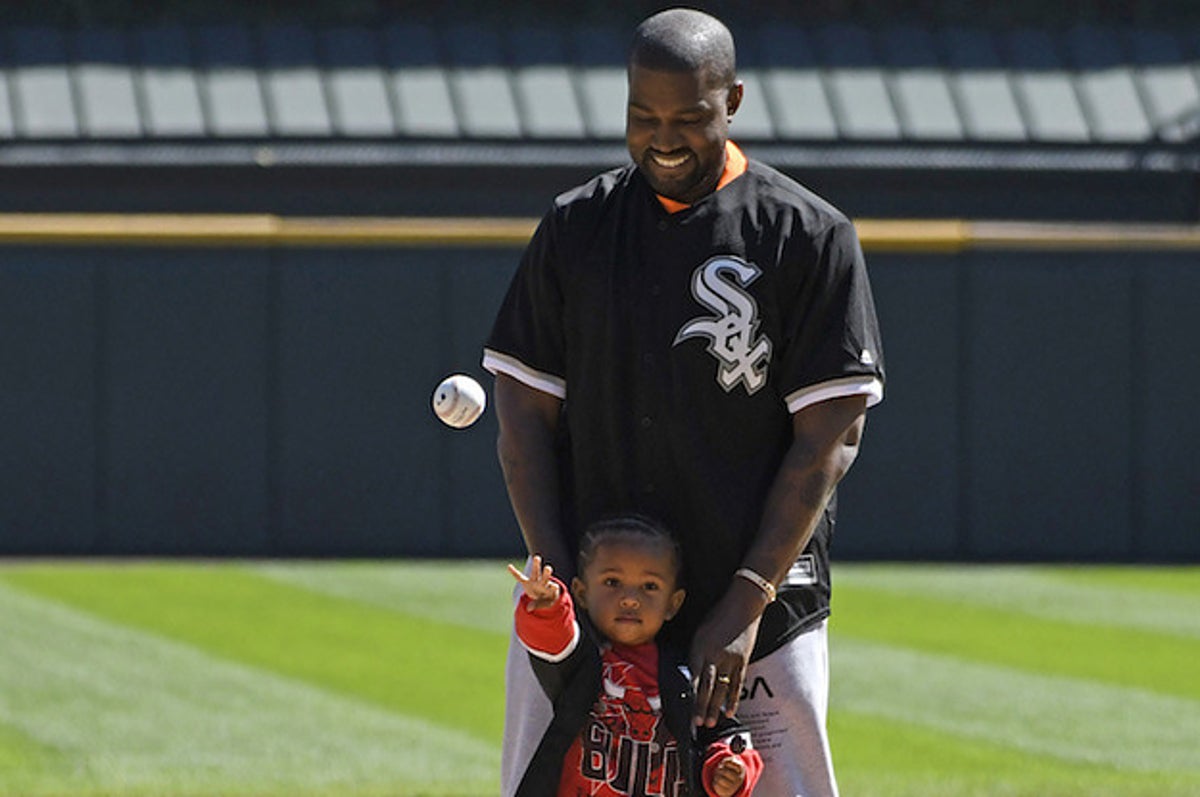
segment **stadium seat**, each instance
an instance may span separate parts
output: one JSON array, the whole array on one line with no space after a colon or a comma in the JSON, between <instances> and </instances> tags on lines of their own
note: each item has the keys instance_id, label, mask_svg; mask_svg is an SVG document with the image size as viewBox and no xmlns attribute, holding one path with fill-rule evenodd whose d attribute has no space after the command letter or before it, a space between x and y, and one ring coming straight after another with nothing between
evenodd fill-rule
<instances>
[{"instance_id":1,"label":"stadium seat","mask_svg":"<svg viewBox=\"0 0 1200 797\"><path fill-rule=\"evenodd\" d=\"M384 137L394 135L397 129L386 75L382 67L379 43L374 31L365 27L346 26L320 31L318 35L318 50L329 98L330 115L334 131L339 135L354 137Z\"/></svg>"},{"instance_id":2,"label":"stadium seat","mask_svg":"<svg viewBox=\"0 0 1200 797\"><path fill-rule=\"evenodd\" d=\"M416 24L394 24L384 28L382 40L384 62L390 73L390 82L397 106L399 132L411 137L457 138L461 132L451 93L449 77L440 57L434 31L428 26Z\"/></svg>"},{"instance_id":3,"label":"stadium seat","mask_svg":"<svg viewBox=\"0 0 1200 797\"><path fill-rule=\"evenodd\" d=\"M792 25L767 25L762 28L753 46L761 49L763 62L762 77L763 88L772 116L777 135L784 138L830 141L838 138L838 127L826 88L822 79L811 40L805 29Z\"/></svg>"},{"instance_id":4,"label":"stadium seat","mask_svg":"<svg viewBox=\"0 0 1200 797\"><path fill-rule=\"evenodd\" d=\"M8 140L14 138L16 134L15 124L13 116L10 95L7 81L0 80L0 140Z\"/></svg>"},{"instance_id":5,"label":"stadium seat","mask_svg":"<svg viewBox=\"0 0 1200 797\"><path fill-rule=\"evenodd\" d=\"M933 36L927 29L911 26L897 26L882 31L879 38L884 62L889 68L889 75L904 136L911 139L962 140L965 129L955 106L948 77L936 52Z\"/></svg>"},{"instance_id":6,"label":"stadium seat","mask_svg":"<svg viewBox=\"0 0 1200 797\"><path fill-rule=\"evenodd\" d=\"M773 140L776 136L764 81L762 52L758 46L741 46L737 52L737 73L745 88L743 102L731 125L731 134L736 140L755 141ZM731 23L736 42L748 43L757 32L757 28L743 29Z\"/></svg>"},{"instance_id":7,"label":"stadium seat","mask_svg":"<svg viewBox=\"0 0 1200 797\"><path fill-rule=\"evenodd\" d=\"M197 66L202 70L202 94L209 116L209 129L216 137L266 137L271 133L257 64L249 31L241 25L202 26L195 33Z\"/></svg>"},{"instance_id":8,"label":"stadium seat","mask_svg":"<svg viewBox=\"0 0 1200 797\"><path fill-rule=\"evenodd\" d=\"M533 138L581 138L586 131L562 32L556 28L521 26L508 31L509 59L513 66L513 86L524 131Z\"/></svg>"},{"instance_id":9,"label":"stadium seat","mask_svg":"<svg viewBox=\"0 0 1200 797\"><path fill-rule=\"evenodd\" d=\"M1091 25L1076 25L1066 33L1066 41L1075 75L1076 85L1095 139L1101 142L1130 142L1143 141L1151 137L1151 125L1140 98L1133 70L1122 39L1115 29L1098 27Z\"/></svg>"},{"instance_id":10,"label":"stadium seat","mask_svg":"<svg viewBox=\"0 0 1200 797\"><path fill-rule=\"evenodd\" d=\"M831 103L841 136L850 139L894 140L901 138L901 130L884 75L866 29L854 25L835 24L817 27L813 38L820 61L825 68L826 81Z\"/></svg>"},{"instance_id":11,"label":"stadium seat","mask_svg":"<svg viewBox=\"0 0 1200 797\"><path fill-rule=\"evenodd\" d=\"M1091 139L1091 132L1076 93L1070 74L1061 60L1058 41L1052 33L1043 30L1021 29L1002 34L1002 40L1007 44L1007 56L1013 70L1017 94L1025 111L1031 138L1040 141L1065 142L1083 142Z\"/></svg>"},{"instance_id":12,"label":"stadium seat","mask_svg":"<svg viewBox=\"0 0 1200 797\"><path fill-rule=\"evenodd\" d=\"M940 38L951 73L951 87L960 107L966 138L984 142L1024 141L1029 135L1018 106L1010 77L1002 62L993 36L989 31L979 28L952 27L941 31Z\"/></svg>"},{"instance_id":13,"label":"stadium seat","mask_svg":"<svg viewBox=\"0 0 1200 797\"><path fill-rule=\"evenodd\" d=\"M72 61L79 103L81 134L93 138L119 138L138 137L143 133L126 35L114 29L102 28L84 28L73 33Z\"/></svg>"},{"instance_id":14,"label":"stadium seat","mask_svg":"<svg viewBox=\"0 0 1200 797\"><path fill-rule=\"evenodd\" d=\"M1200 77L1185 55L1181 40L1174 32L1163 30L1136 29L1130 32L1131 51L1135 80L1140 85L1153 135L1170 139L1181 121L1188 116L1200 113Z\"/></svg>"},{"instance_id":15,"label":"stadium seat","mask_svg":"<svg viewBox=\"0 0 1200 797\"><path fill-rule=\"evenodd\" d=\"M192 57L189 37L186 29L179 25L138 29L131 36L132 58L137 66L138 82L142 100L143 125L147 134L154 137L198 137L206 134L206 124L200 97L200 87Z\"/></svg>"},{"instance_id":16,"label":"stadium seat","mask_svg":"<svg viewBox=\"0 0 1200 797\"><path fill-rule=\"evenodd\" d=\"M520 138L523 131L498 32L475 24L450 25L444 32L450 69L450 83L463 134L470 137L511 139Z\"/></svg>"},{"instance_id":17,"label":"stadium seat","mask_svg":"<svg viewBox=\"0 0 1200 797\"><path fill-rule=\"evenodd\" d=\"M267 108L273 132L281 137L328 137L333 128L317 63L315 38L311 30L299 24L269 25L260 32L264 67L264 86Z\"/></svg>"},{"instance_id":18,"label":"stadium seat","mask_svg":"<svg viewBox=\"0 0 1200 797\"><path fill-rule=\"evenodd\" d=\"M58 29L47 27L19 27L8 30L7 49L10 55L11 68L10 73L16 132L19 137L35 139L77 138L81 130L74 101L63 35Z\"/></svg>"},{"instance_id":19,"label":"stadium seat","mask_svg":"<svg viewBox=\"0 0 1200 797\"><path fill-rule=\"evenodd\" d=\"M572 51L576 70L581 102L580 108L588 135L600 139L619 139L624 137L627 95L627 84L625 63L627 38L613 28L582 24L569 32L567 40Z\"/></svg>"},{"instance_id":20,"label":"stadium seat","mask_svg":"<svg viewBox=\"0 0 1200 797\"><path fill-rule=\"evenodd\" d=\"M768 105L768 95L763 74L755 68L749 68L738 71L739 79L744 83L744 98L741 106L731 123L731 133L735 138L745 140L769 140L775 138L775 131Z\"/></svg>"}]
</instances>

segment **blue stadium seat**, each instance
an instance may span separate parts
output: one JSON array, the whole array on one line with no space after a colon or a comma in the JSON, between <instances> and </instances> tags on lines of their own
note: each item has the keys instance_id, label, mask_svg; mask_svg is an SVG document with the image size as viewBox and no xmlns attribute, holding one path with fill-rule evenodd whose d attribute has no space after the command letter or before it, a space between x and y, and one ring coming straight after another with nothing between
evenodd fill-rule
<instances>
[{"instance_id":1,"label":"blue stadium seat","mask_svg":"<svg viewBox=\"0 0 1200 797\"><path fill-rule=\"evenodd\" d=\"M745 89L743 102L731 125L731 134L736 140L759 141L771 140L777 137L771 113L769 97L765 82L762 48L752 41L758 31L757 27L746 29L731 23L735 40L739 45L737 49L737 70L739 79L743 82Z\"/></svg>"},{"instance_id":2,"label":"blue stadium seat","mask_svg":"<svg viewBox=\"0 0 1200 797\"><path fill-rule=\"evenodd\" d=\"M0 80L0 140L8 140L14 138L16 134L15 124L9 91L8 82L4 80Z\"/></svg>"},{"instance_id":3,"label":"blue stadium seat","mask_svg":"<svg viewBox=\"0 0 1200 797\"><path fill-rule=\"evenodd\" d=\"M11 65L10 75L16 135L25 138L75 138L80 135L81 129L75 105L63 35L58 29L47 27L17 27L7 31L7 48Z\"/></svg>"},{"instance_id":4,"label":"blue stadium seat","mask_svg":"<svg viewBox=\"0 0 1200 797\"><path fill-rule=\"evenodd\" d=\"M493 29L473 24L450 25L444 32L450 69L450 83L463 134L470 137L512 139L521 137L523 132L509 73L506 67L499 33Z\"/></svg>"},{"instance_id":5,"label":"blue stadium seat","mask_svg":"<svg viewBox=\"0 0 1200 797\"><path fill-rule=\"evenodd\" d=\"M397 131L387 76L382 66L379 42L375 32L365 27L347 26L320 31L318 35L318 48L323 64L322 71L329 97L330 113L334 132L343 136L384 137L394 135Z\"/></svg>"},{"instance_id":6,"label":"blue stadium seat","mask_svg":"<svg viewBox=\"0 0 1200 797\"><path fill-rule=\"evenodd\" d=\"M202 96L207 112L210 133L218 137L267 137L270 132L258 65L250 33L245 27L237 25L202 26L196 30L194 40L197 65L202 71Z\"/></svg>"},{"instance_id":7,"label":"blue stadium seat","mask_svg":"<svg viewBox=\"0 0 1200 797\"><path fill-rule=\"evenodd\" d=\"M311 29L299 24L280 24L265 26L260 33L264 67L263 85L273 132L277 135L287 137L327 137L333 128L317 63L315 38Z\"/></svg>"},{"instance_id":8,"label":"blue stadium seat","mask_svg":"<svg viewBox=\"0 0 1200 797\"><path fill-rule=\"evenodd\" d=\"M1079 102L1071 77L1059 54L1059 43L1055 35L1045 30L1021 29L1001 34L1007 46L1007 56L1013 71L1016 90L1025 112L1031 137L1041 141L1066 142L1081 142L1091 140L1092 134Z\"/></svg>"},{"instance_id":9,"label":"blue stadium seat","mask_svg":"<svg viewBox=\"0 0 1200 797\"><path fill-rule=\"evenodd\" d=\"M143 125L148 135L155 137L198 137L206 134L206 124L200 97L200 87L192 57L190 40L187 30L180 25L170 25L136 30L131 35L133 60L138 66L138 84L142 99Z\"/></svg>"},{"instance_id":10,"label":"blue stadium seat","mask_svg":"<svg viewBox=\"0 0 1200 797\"><path fill-rule=\"evenodd\" d=\"M903 133L906 138L922 140L927 139L960 140L964 135L964 127L955 105L948 76L940 62L932 33L928 29L912 26L898 26L882 30L879 38L884 61L889 68L889 75Z\"/></svg>"},{"instance_id":11,"label":"blue stadium seat","mask_svg":"<svg viewBox=\"0 0 1200 797\"><path fill-rule=\"evenodd\" d=\"M449 74L443 64L435 33L431 27L420 24L393 24L384 29L382 37L383 60L390 73L390 83L397 108L399 131L405 136L416 137L456 138L462 133L451 93Z\"/></svg>"},{"instance_id":12,"label":"blue stadium seat","mask_svg":"<svg viewBox=\"0 0 1200 797\"><path fill-rule=\"evenodd\" d=\"M1153 134L1170 139L1181 121L1192 115L1200 114L1200 75L1185 53L1180 37L1173 31L1138 28L1130 31L1131 56L1136 80L1140 86Z\"/></svg>"},{"instance_id":13,"label":"blue stadium seat","mask_svg":"<svg viewBox=\"0 0 1200 797\"><path fill-rule=\"evenodd\" d=\"M993 35L983 28L952 27L943 30L939 36L948 67L951 71L951 87L957 100L967 138L985 142L1024 141L1029 135L1020 111L1010 77L1000 57Z\"/></svg>"},{"instance_id":14,"label":"blue stadium seat","mask_svg":"<svg viewBox=\"0 0 1200 797\"><path fill-rule=\"evenodd\" d=\"M737 140L770 140L777 137L770 110L769 95L764 74L756 68L750 67L739 70L738 75L744 86L744 98L740 108L733 118L730 129L733 137Z\"/></svg>"},{"instance_id":15,"label":"blue stadium seat","mask_svg":"<svg viewBox=\"0 0 1200 797\"><path fill-rule=\"evenodd\" d=\"M513 73L513 87L524 130L532 138L582 138L585 134L585 127L573 76L569 65L563 32L555 28L520 26L507 31L507 45Z\"/></svg>"},{"instance_id":16,"label":"blue stadium seat","mask_svg":"<svg viewBox=\"0 0 1200 797\"><path fill-rule=\"evenodd\" d=\"M838 138L838 128L826 87L822 79L811 39L805 29L792 25L769 25L762 28L751 46L761 49L764 66L762 74L763 88L770 108L775 129L779 136L786 139L829 141Z\"/></svg>"},{"instance_id":17,"label":"blue stadium seat","mask_svg":"<svg viewBox=\"0 0 1200 797\"><path fill-rule=\"evenodd\" d=\"M901 136L900 126L890 94L867 30L855 25L833 24L816 27L813 38L821 64L825 67L826 84L841 136L850 139L896 140Z\"/></svg>"},{"instance_id":18,"label":"blue stadium seat","mask_svg":"<svg viewBox=\"0 0 1200 797\"><path fill-rule=\"evenodd\" d=\"M1075 77L1077 90L1096 140L1104 142L1128 142L1143 141L1151 137L1152 131L1148 116L1139 96L1139 92L1123 37L1116 29L1077 24L1066 33L1066 42L1072 65L1077 71Z\"/></svg>"},{"instance_id":19,"label":"blue stadium seat","mask_svg":"<svg viewBox=\"0 0 1200 797\"><path fill-rule=\"evenodd\" d=\"M72 53L74 64L73 70L79 103L81 132L86 136L96 138L118 138L139 137L143 132L128 48L128 41L124 32L106 28L85 28L74 32Z\"/></svg>"},{"instance_id":20,"label":"blue stadium seat","mask_svg":"<svg viewBox=\"0 0 1200 797\"><path fill-rule=\"evenodd\" d=\"M600 139L619 139L624 137L627 95L627 85L625 64L627 37L614 28L581 24L567 33L567 44L573 57L579 91L581 115L588 135Z\"/></svg>"}]
</instances>

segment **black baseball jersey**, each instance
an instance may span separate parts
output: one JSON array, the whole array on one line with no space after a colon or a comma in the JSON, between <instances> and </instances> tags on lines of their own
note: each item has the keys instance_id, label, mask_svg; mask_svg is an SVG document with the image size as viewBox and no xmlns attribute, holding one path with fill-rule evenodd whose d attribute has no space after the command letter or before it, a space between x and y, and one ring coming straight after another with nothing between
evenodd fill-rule
<instances>
[{"instance_id":1,"label":"black baseball jersey","mask_svg":"<svg viewBox=\"0 0 1200 797\"><path fill-rule=\"evenodd\" d=\"M752 160L744 174L686 209L669 214L634 165L610 171L558 197L528 245L484 349L484 367L564 399L563 486L568 538L599 516L634 510L659 518L683 541L688 596L680 615L663 631L681 645L724 592L756 534L768 490L792 440L792 414L818 401L863 394L872 405L882 398L883 360L872 295L854 227L838 210L791 179ZM832 500L812 539L764 615L755 656L762 656L829 613L829 545L835 515Z\"/></svg>"}]
</instances>

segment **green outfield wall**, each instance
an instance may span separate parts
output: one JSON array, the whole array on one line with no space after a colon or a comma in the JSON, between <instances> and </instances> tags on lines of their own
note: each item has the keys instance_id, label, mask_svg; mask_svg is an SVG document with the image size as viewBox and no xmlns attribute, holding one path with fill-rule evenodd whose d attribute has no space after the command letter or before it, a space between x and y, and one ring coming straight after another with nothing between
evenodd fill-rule
<instances>
[{"instance_id":1,"label":"green outfield wall","mask_svg":"<svg viewBox=\"0 0 1200 797\"><path fill-rule=\"evenodd\" d=\"M494 415L461 432L443 427L430 412L429 394L443 375L464 370L490 386L478 363L482 343L533 219L304 218L263 215L15 215L0 215L0 555L377 556L489 556L514 554L521 549L496 462ZM843 486L835 555L859 559L1200 561L1200 353L1194 325L1200 314L1200 228L1188 225L1018 224L860 220L884 335L889 377L886 401L871 413L863 453Z\"/></svg>"}]
</instances>

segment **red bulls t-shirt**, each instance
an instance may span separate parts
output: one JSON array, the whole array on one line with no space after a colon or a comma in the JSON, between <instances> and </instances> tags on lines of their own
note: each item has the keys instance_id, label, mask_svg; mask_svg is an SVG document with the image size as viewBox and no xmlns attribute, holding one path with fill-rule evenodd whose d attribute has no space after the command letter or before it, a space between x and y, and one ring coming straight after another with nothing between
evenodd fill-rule
<instances>
[{"instance_id":1,"label":"red bulls t-shirt","mask_svg":"<svg viewBox=\"0 0 1200 797\"><path fill-rule=\"evenodd\" d=\"M558 794L573 797L587 795L673 795L682 793L686 777L680 770L677 745L663 721L657 683L658 650L654 643L636 647L610 646L602 653L603 689L594 705L587 725L566 756Z\"/></svg>"},{"instance_id":2,"label":"red bulls t-shirt","mask_svg":"<svg viewBox=\"0 0 1200 797\"><path fill-rule=\"evenodd\" d=\"M674 797L685 792L686 773L681 771L678 745L666 727L657 683L658 649L653 642L638 646L606 645L602 652L602 688L592 708L588 723L565 757L558 795L569 797ZM515 613L517 634L528 649L547 658L565 658L580 640L570 595L564 589L562 601L546 609L529 613L525 597Z\"/></svg>"}]
</instances>

